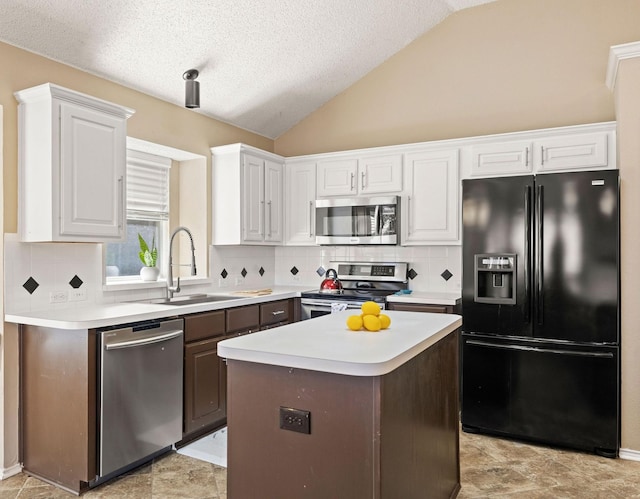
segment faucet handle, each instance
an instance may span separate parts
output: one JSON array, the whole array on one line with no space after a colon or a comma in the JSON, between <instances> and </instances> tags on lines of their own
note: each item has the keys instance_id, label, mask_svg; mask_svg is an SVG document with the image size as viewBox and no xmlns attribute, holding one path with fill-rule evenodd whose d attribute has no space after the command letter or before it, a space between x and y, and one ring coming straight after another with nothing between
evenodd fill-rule
<instances>
[{"instance_id":1,"label":"faucet handle","mask_svg":"<svg viewBox=\"0 0 640 499\"><path fill-rule=\"evenodd\" d=\"M180 277L177 277L177 285L175 289L175 292L178 293L181 291L180 284Z\"/></svg>"}]
</instances>

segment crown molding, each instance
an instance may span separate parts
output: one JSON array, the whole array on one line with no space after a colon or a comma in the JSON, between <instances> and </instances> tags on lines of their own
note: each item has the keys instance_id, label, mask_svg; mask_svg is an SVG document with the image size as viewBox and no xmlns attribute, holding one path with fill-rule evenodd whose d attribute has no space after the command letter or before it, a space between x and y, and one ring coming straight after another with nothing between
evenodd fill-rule
<instances>
[{"instance_id":1,"label":"crown molding","mask_svg":"<svg viewBox=\"0 0 640 499\"><path fill-rule=\"evenodd\" d=\"M640 57L640 42L633 42L631 43L617 45L610 47L608 64L607 69L606 84L609 89L613 91L615 87L619 65L621 60Z\"/></svg>"}]
</instances>

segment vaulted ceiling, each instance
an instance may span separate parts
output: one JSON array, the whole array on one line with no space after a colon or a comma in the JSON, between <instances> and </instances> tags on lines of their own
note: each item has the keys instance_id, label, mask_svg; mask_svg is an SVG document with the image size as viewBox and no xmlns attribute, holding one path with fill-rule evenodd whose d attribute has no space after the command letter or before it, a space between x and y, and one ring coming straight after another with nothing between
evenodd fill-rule
<instances>
[{"instance_id":1,"label":"vaulted ceiling","mask_svg":"<svg viewBox=\"0 0 640 499\"><path fill-rule=\"evenodd\" d=\"M201 108L195 111L271 138L276 138L394 54L456 11L493 0L310 0L306 2L287 0L2 0L0 7L0 40L173 103L184 106L185 83L182 74L193 67L199 71Z\"/></svg>"}]
</instances>

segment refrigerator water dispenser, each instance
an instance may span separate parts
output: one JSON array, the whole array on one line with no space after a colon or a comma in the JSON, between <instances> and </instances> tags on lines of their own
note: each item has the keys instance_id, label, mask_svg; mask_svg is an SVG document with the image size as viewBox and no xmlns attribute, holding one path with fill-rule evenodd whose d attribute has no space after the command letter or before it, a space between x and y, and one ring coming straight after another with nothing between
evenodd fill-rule
<instances>
[{"instance_id":1,"label":"refrigerator water dispenser","mask_svg":"<svg viewBox=\"0 0 640 499\"><path fill-rule=\"evenodd\" d=\"M475 280L474 301L479 303L502 304L506 304L511 305L516 303L516 254L475 254Z\"/></svg>"}]
</instances>

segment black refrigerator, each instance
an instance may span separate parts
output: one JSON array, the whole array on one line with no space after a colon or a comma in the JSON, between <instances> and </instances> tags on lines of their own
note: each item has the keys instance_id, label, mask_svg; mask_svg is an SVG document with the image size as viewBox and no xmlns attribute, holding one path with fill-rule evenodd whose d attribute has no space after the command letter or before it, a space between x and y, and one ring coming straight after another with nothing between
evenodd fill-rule
<instances>
[{"instance_id":1,"label":"black refrigerator","mask_svg":"<svg viewBox=\"0 0 640 499\"><path fill-rule=\"evenodd\" d=\"M619 448L620 379L619 248L619 170L606 170L496 178L463 180L463 247L461 420L464 431L486 433L582 450L610 457L617 456Z\"/></svg>"}]
</instances>

